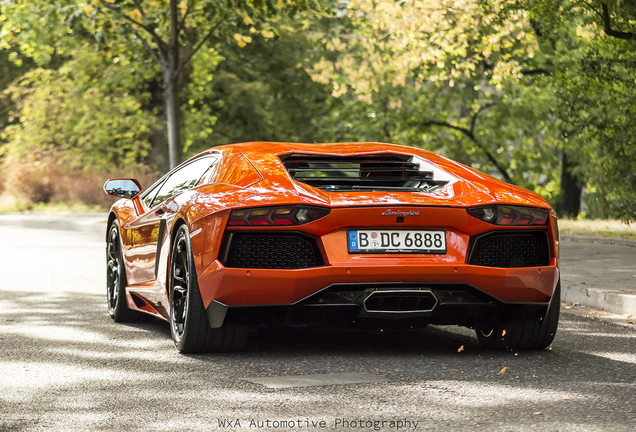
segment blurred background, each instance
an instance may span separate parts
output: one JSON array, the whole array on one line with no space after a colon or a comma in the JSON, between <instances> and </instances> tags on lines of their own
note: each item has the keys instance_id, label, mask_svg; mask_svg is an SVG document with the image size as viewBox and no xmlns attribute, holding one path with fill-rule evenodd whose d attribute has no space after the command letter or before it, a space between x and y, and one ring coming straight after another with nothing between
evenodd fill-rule
<instances>
[{"instance_id":1,"label":"blurred background","mask_svg":"<svg viewBox=\"0 0 636 432\"><path fill-rule=\"evenodd\" d=\"M636 220L636 3L616 0L343 0L328 2L311 0L6 0L0 2L0 212L35 210L105 211L113 202L100 188L108 177L136 177L145 188L174 165L203 150L226 143L250 141L321 142L382 141L418 147L438 153L544 196L564 218Z\"/></svg>"}]
</instances>

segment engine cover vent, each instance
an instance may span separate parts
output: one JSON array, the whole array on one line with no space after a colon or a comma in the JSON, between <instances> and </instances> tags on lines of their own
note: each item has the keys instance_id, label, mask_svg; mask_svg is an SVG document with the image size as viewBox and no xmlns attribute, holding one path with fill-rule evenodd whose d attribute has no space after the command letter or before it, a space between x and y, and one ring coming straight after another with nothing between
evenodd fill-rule
<instances>
[{"instance_id":1,"label":"engine cover vent","mask_svg":"<svg viewBox=\"0 0 636 432\"><path fill-rule=\"evenodd\" d=\"M352 191L387 191L392 190L422 192L431 192L449 183L449 179L435 179L433 170L421 170L420 164L412 156L386 153L366 155L349 156L302 154L294 153L280 156L280 158L292 179L318 188L329 192Z\"/></svg>"}]
</instances>

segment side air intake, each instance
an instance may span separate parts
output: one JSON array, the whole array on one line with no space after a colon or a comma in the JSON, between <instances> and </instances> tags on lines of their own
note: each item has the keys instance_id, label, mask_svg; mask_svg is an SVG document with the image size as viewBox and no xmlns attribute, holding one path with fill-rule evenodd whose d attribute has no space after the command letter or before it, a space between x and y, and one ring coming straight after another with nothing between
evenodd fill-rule
<instances>
[{"instance_id":1,"label":"side air intake","mask_svg":"<svg viewBox=\"0 0 636 432\"><path fill-rule=\"evenodd\" d=\"M421 192L431 192L447 184L450 180L434 178L434 171L421 168L413 156L394 154L380 154L349 156L302 154L294 153L280 156L280 158L292 179L330 192L341 191L384 191L391 190Z\"/></svg>"}]
</instances>

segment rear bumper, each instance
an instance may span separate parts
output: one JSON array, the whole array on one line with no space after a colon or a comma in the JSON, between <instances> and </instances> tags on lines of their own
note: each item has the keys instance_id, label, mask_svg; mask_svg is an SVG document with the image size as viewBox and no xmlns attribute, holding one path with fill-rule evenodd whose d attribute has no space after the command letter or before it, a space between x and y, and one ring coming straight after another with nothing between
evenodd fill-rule
<instances>
[{"instance_id":1,"label":"rear bumper","mask_svg":"<svg viewBox=\"0 0 636 432\"><path fill-rule=\"evenodd\" d=\"M551 266L528 268L495 268L453 263L429 265L383 265L379 266L367 265L336 265L296 270L244 269L226 268L216 260L199 276L199 286L203 301L206 307L214 300L228 306L291 305L299 302L335 284L415 283L423 287L429 284L466 284L503 303L544 303L550 301L560 275L553 258Z\"/></svg>"}]
</instances>

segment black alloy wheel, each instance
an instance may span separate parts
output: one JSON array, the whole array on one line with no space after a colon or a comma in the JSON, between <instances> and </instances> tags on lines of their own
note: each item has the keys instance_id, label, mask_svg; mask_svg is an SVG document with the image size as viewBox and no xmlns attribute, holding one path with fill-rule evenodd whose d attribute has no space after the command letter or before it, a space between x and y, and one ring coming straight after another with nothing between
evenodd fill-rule
<instances>
[{"instance_id":1,"label":"black alloy wheel","mask_svg":"<svg viewBox=\"0 0 636 432\"><path fill-rule=\"evenodd\" d=\"M219 328L211 328L208 320L199 289L196 271L191 248L189 232L186 225L181 225L175 234L172 248L169 281L170 319L171 335L177 349L183 353L192 353L234 351L244 349L247 343L248 327L243 324L226 322Z\"/></svg>"},{"instance_id":2,"label":"black alloy wheel","mask_svg":"<svg viewBox=\"0 0 636 432\"><path fill-rule=\"evenodd\" d=\"M127 284L127 280L123 260L122 244L120 237L119 225L116 220L111 223L108 233L106 252L107 270L107 301L109 313L115 322L122 322L135 321L137 316L141 315L129 309L127 305L125 291Z\"/></svg>"},{"instance_id":3,"label":"black alloy wheel","mask_svg":"<svg viewBox=\"0 0 636 432\"><path fill-rule=\"evenodd\" d=\"M189 245L188 238L185 231L180 229L175 240L172 256L171 279L171 292L170 305L171 331L176 344L178 345L184 334L188 310L188 296L190 281L190 268Z\"/></svg>"}]
</instances>

